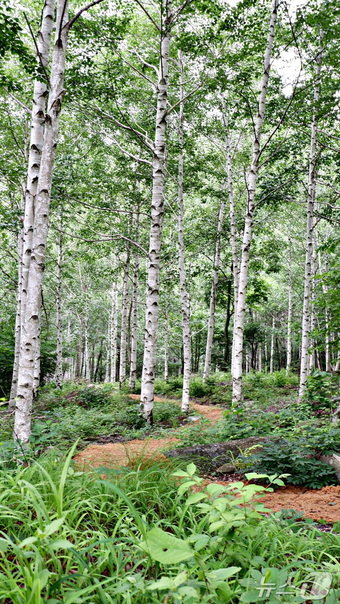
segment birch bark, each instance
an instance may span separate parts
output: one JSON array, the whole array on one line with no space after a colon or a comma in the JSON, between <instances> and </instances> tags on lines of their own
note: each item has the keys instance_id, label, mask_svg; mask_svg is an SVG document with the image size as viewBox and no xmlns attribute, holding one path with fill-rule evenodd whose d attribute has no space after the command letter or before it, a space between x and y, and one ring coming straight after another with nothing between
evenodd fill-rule
<instances>
[{"instance_id":1,"label":"birch bark","mask_svg":"<svg viewBox=\"0 0 340 604\"><path fill-rule=\"evenodd\" d=\"M107 334L106 343L106 351L105 372L105 376L104 380L106 384L110 382L110 344L111 324L111 317L108 322Z\"/></svg>"},{"instance_id":2,"label":"birch bark","mask_svg":"<svg viewBox=\"0 0 340 604\"><path fill-rule=\"evenodd\" d=\"M128 331L128 316L129 294L129 264L130 266L129 252L128 252L124 268L122 290L121 319L120 351L119 368L119 382L121 387L125 383L126 379L126 357L127 353Z\"/></svg>"},{"instance_id":3,"label":"birch bark","mask_svg":"<svg viewBox=\"0 0 340 604\"><path fill-rule=\"evenodd\" d=\"M322 285L322 289L326 302L324 311L325 317L325 369L328 373L332 371L331 362L331 348L330 344L329 321L329 309L327 305L328 293L328 287L323 281ZM325 267L325 271L324 270L321 255L320 250L318 253L318 257L319 271L321 275L324 272L328 273L327 256L326 258Z\"/></svg>"},{"instance_id":4,"label":"birch bark","mask_svg":"<svg viewBox=\"0 0 340 604\"><path fill-rule=\"evenodd\" d=\"M184 226L184 203L183 190L184 168L184 137L183 132L184 110L184 90L183 86L184 78L184 72L181 51L179 51L178 63L180 74L180 93L179 97L180 102L178 122L178 141L179 147L178 170L178 255L180 286L181 308L182 335L183 357L183 383L181 408L186 414L189 410L189 397L191 368L191 338L190 315L190 300L187 285L185 261Z\"/></svg>"},{"instance_id":5,"label":"birch bark","mask_svg":"<svg viewBox=\"0 0 340 604\"><path fill-rule=\"evenodd\" d=\"M34 84L32 105L31 130L28 155L28 163L26 187L24 197L23 233L19 235L20 242L18 251L19 255L18 288L17 295L18 307L16 319L15 340L15 359L10 398L14 399L17 394L17 383L18 379L21 338L25 313L27 294L28 278L32 246L34 214L34 202L37 190L43 144L46 102L47 98L47 82L37 79ZM48 66L50 50L50 40L54 25L54 0L45 0L42 12L41 27L36 40L37 45L38 63L44 68Z\"/></svg>"},{"instance_id":6,"label":"birch bark","mask_svg":"<svg viewBox=\"0 0 340 604\"><path fill-rule=\"evenodd\" d=\"M62 275L63 253L63 242L62 233L60 230L59 238L57 268L57 281L56 304L56 318L57 336L56 359L55 380L57 388L61 388L63 380L63 332L62 309ZM62 218L61 220L61 228L62 226Z\"/></svg>"},{"instance_id":7,"label":"birch bark","mask_svg":"<svg viewBox=\"0 0 340 604\"><path fill-rule=\"evenodd\" d=\"M212 280L209 307L208 326L203 376L203 381L205 381L210 373L212 351L215 320L217 286L219 277L220 256L221 248L221 237L224 219L225 201L224 196L222 196L218 216L216 240L214 256L214 263Z\"/></svg>"},{"instance_id":8,"label":"birch bark","mask_svg":"<svg viewBox=\"0 0 340 604\"><path fill-rule=\"evenodd\" d=\"M288 301L287 324L287 328L286 351L286 373L290 372L291 368L292 356L292 298L292 282L291 259L291 239L289 236L289 255L288 278Z\"/></svg>"},{"instance_id":9,"label":"birch bark","mask_svg":"<svg viewBox=\"0 0 340 604\"><path fill-rule=\"evenodd\" d=\"M314 219L313 219L312 232L312 245L311 268L310 301L310 331L313 332L315 328L316 324L316 319L314 310L315 296L315 285L316 263L316 252L315 229L316 224ZM315 368L316 352L314 348L315 342L311 336L310 341L310 346L312 347L312 351L309 354L309 374Z\"/></svg>"},{"instance_id":10,"label":"birch bark","mask_svg":"<svg viewBox=\"0 0 340 604\"><path fill-rule=\"evenodd\" d=\"M232 392L232 399L234 404L239 403L242 399L242 371L243 349L245 314L245 308L248 274L250 250L252 238L253 224L255 208L255 199L260 153L260 147L262 130L265 112L265 108L270 72L272 51L274 40L279 0L273 0L266 48L264 58L264 68L261 83L261 88L258 100L258 112L255 120L254 129L254 136L252 152L252 158L247 177L248 185L247 207L242 245L237 300L237 304L235 312L233 336L234 358L232 373L232 379L233 383Z\"/></svg>"},{"instance_id":11,"label":"birch bark","mask_svg":"<svg viewBox=\"0 0 340 604\"><path fill-rule=\"evenodd\" d=\"M164 372L163 376L165 381L167 382L169 377L169 335L168 320L166 316L165 320L164 337Z\"/></svg>"},{"instance_id":12,"label":"birch bark","mask_svg":"<svg viewBox=\"0 0 340 604\"><path fill-rule=\"evenodd\" d=\"M310 303L311 289L311 277L313 246L313 221L316 187L316 180L317 172L316 168L317 152L317 106L319 99L319 93L321 66L321 52L318 57L316 71L316 80L313 97L314 103L314 108L311 125L311 132L308 183L307 205L306 216L306 249L304 279L303 307L302 316L301 339L301 355L299 389L299 399L301 400L305 393L309 371L309 355L308 351L310 343L311 315Z\"/></svg>"},{"instance_id":13,"label":"birch bark","mask_svg":"<svg viewBox=\"0 0 340 604\"><path fill-rule=\"evenodd\" d=\"M56 25L56 39L53 52L50 81L50 89L45 120L44 135L36 197L34 201L34 222L31 255L27 291L25 315L21 337L20 359L14 428L14 437L23 442L28 442L31 430L31 414L33 395L34 366L36 355L36 344L39 334L39 327L41 311L41 296L48 228L48 224L51 188L55 154L59 128L59 118L63 94L63 87L68 29L64 26L67 22L67 0L58 0L58 9Z\"/></svg>"},{"instance_id":14,"label":"birch bark","mask_svg":"<svg viewBox=\"0 0 340 604\"><path fill-rule=\"evenodd\" d=\"M117 376L117 342L118 320L118 292L116 283L113 283L111 297L111 324L110 347L110 356L111 360L110 367L110 382L115 384Z\"/></svg>"},{"instance_id":15,"label":"birch bark","mask_svg":"<svg viewBox=\"0 0 340 604\"><path fill-rule=\"evenodd\" d=\"M15 334L15 342L14 357L12 379L10 395L10 408L15 406L15 399L17 391L17 386L19 366L21 325L22 321L22 289L21 285L22 273L22 262L23 240L23 230L22 228L18 236L18 282L16 304Z\"/></svg>"},{"instance_id":16,"label":"birch bark","mask_svg":"<svg viewBox=\"0 0 340 604\"><path fill-rule=\"evenodd\" d=\"M84 308L84 314L85 312L84 321L84 347L83 364L84 378L90 381L91 379L90 355L89 352L89 342L88 319L88 305L86 301Z\"/></svg>"},{"instance_id":17,"label":"birch bark","mask_svg":"<svg viewBox=\"0 0 340 604\"><path fill-rule=\"evenodd\" d=\"M159 309L159 283L161 238L164 209L165 165L166 137L169 55L172 21L173 17L171 0L166 0L165 5L165 13L161 30L160 51L160 63L158 72L157 93L156 119L152 173L152 195L151 224L149 244L149 259L147 277L147 290L145 320L145 330L141 401L141 412L147 423L151 424L153 419L154 384L155 374L155 354Z\"/></svg>"},{"instance_id":18,"label":"birch bark","mask_svg":"<svg viewBox=\"0 0 340 604\"><path fill-rule=\"evenodd\" d=\"M269 368L270 373L273 373L274 367L274 348L275 328L275 319L273 316L272 321L271 339L270 354L270 370Z\"/></svg>"},{"instance_id":19,"label":"birch bark","mask_svg":"<svg viewBox=\"0 0 340 604\"><path fill-rule=\"evenodd\" d=\"M133 267L132 292L131 297L131 318L130 361L129 384L130 391L135 389L137 375L137 347L138 325L138 294L139 272L139 256L136 246L135 249ZM134 240L138 243L139 235L139 208L134 216Z\"/></svg>"}]
</instances>

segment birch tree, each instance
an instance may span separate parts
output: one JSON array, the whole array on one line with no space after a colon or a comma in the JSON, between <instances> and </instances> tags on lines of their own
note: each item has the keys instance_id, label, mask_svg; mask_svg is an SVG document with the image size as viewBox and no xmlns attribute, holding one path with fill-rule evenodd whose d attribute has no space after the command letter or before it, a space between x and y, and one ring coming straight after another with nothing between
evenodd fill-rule
<instances>
[{"instance_id":1,"label":"birch tree","mask_svg":"<svg viewBox=\"0 0 340 604\"><path fill-rule=\"evenodd\" d=\"M301 334L301 355L299 389L299 399L301 400L305 393L309 371L309 352L310 340L311 318L311 291L312 269L313 245L313 227L317 171L317 115L320 92L320 79L322 56L319 51L317 60L316 75L313 98L313 112L311 124L309 164L307 204L306 213L306 242L305 247L306 251L305 260L303 303Z\"/></svg>"},{"instance_id":2,"label":"birch tree","mask_svg":"<svg viewBox=\"0 0 340 604\"><path fill-rule=\"evenodd\" d=\"M204 382L210 374L213 340L215 320L216 300L218 280L219 280L220 257L221 253L221 236L223 228L225 205L225 200L223 195L222 197L219 208L217 224L216 239L214 255L213 271L210 295L207 336L203 376Z\"/></svg>"},{"instance_id":3,"label":"birch tree","mask_svg":"<svg viewBox=\"0 0 340 604\"><path fill-rule=\"evenodd\" d=\"M286 371L288 374L291 370L292 356L292 292L292 268L291 264L292 260L291 251L291 239L289 236L288 240L288 244L289 248L288 253L288 299L287 322L287 326L286 349Z\"/></svg>"},{"instance_id":4,"label":"birch tree","mask_svg":"<svg viewBox=\"0 0 340 604\"><path fill-rule=\"evenodd\" d=\"M130 390L134 390L136 385L137 373L137 347L138 325L138 296L139 274L139 259L138 250L135 246L133 257L133 271L132 282L131 305L131 328L130 359L129 386ZM134 215L134 239L138 244L139 232L139 208L138 208Z\"/></svg>"},{"instance_id":5,"label":"birch tree","mask_svg":"<svg viewBox=\"0 0 340 604\"><path fill-rule=\"evenodd\" d=\"M19 260L18 281L18 289L17 296L18 302L17 323L15 337L15 354L11 392L11 399L16 398L19 367L20 349L26 310L29 271L32 249L35 198L37 193L43 146L45 114L48 90L47 74L46 70L49 61L51 36L54 28L54 10L55 0L45 0L42 12L40 30L37 36L36 43L38 64L40 68L40 75L34 83L31 117L30 137L26 187L24 197L24 209L23 228L19 235L18 256Z\"/></svg>"},{"instance_id":6,"label":"birch tree","mask_svg":"<svg viewBox=\"0 0 340 604\"><path fill-rule=\"evenodd\" d=\"M66 26L68 19L67 0L59 0L57 5L56 36L53 51L50 80L50 89L48 98L37 188L34 203L34 219L26 301L21 341L14 430L14 437L24 442L28 441L31 429L31 413L33 398L34 365L37 354L37 341L39 336L41 304L41 293L48 231L48 220L53 169L59 126L59 118L64 91L63 88L68 30Z\"/></svg>"},{"instance_id":7,"label":"birch tree","mask_svg":"<svg viewBox=\"0 0 340 604\"><path fill-rule=\"evenodd\" d=\"M63 327L62 304L62 276L63 254L63 241L62 232L59 233L57 266L57 280L56 303L56 318L57 336L56 359L55 380L57 388L61 388L63 379ZM61 227L62 225L62 218L61 220Z\"/></svg>"},{"instance_id":8,"label":"birch tree","mask_svg":"<svg viewBox=\"0 0 340 604\"><path fill-rule=\"evenodd\" d=\"M252 148L252 157L247 177L247 205L243 235L240 263L237 303L235 310L233 334L233 342L234 356L232 370L232 379L233 383L232 392L232 399L235 404L239 403L242 399L242 372L246 293L247 287L250 251L253 231L254 214L256 205L256 189L261 148L261 137L264 119L267 94L270 72L272 52L274 40L279 0L273 0L271 10L271 14L266 48L264 58L264 67L262 76L260 93L258 99L258 110L254 125L254 136Z\"/></svg>"},{"instance_id":9,"label":"birch tree","mask_svg":"<svg viewBox=\"0 0 340 604\"><path fill-rule=\"evenodd\" d=\"M118 320L118 291L116 282L114 282L112 286L111 297L111 319L110 323L111 327L110 338L110 382L115 383L117 376L117 342Z\"/></svg>"},{"instance_id":10,"label":"birch tree","mask_svg":"<svg viewBox=\"0 0 340 604\"><path fill-rule=\"evenodd\" d=\"M145 332L141 397L141 407L142 413L147 423L151 424L153 420L154 383L155 375L155 352L159 310L159 283L161 238L163 217L164 213L165 183L166 126L167 122L167 106L169 78L169 59L171 28L173 19L172 4L171 0L165 0L164 5L164 11L162 15L162 24L160 30L160 63L158 69L155 135L153 148L152 181L151 225L149 243L149 259L147 273L147 289L145 319Z\"/></svg>"},{"instance_id":11,"label":"birch tree","mask_svg":"<svg viewBox=\"0 0 340 604\"><path fill-rule=\"evenodd\" d=\"M127 353L128 331L128 316L129 294L129 274L130 256L130 252L128 251L124 267L122 284L121 305L121 323L120 346L119 369L119 383L121 387L126 382L126 361Z\"/></svg>"},{"instance_id":12,"label":"birch tree","mask_svg":"<svg viewBox=\"0 0 340 604\"><path fill-rule=\"evenodd\" d=\"M179 147L178 170L178 254L180 285L181 307L182 336L183 358L183 370L182 409L186 414L189 410L189 397L191 366L191 338L190 315L190 303L187 283L185 261L184 226L184 206L183 189L184 167L184 139L183 132L184 110L184 74L182 54L179 51L178 62L180 77L180 101L178 121L178 141Z\"/></svg>"},{"instance_id":13,"label":"birch tree","mask_svg":"<svg viewBox=\"0 0 340 604\"><path fill-rule=\"evenodd\" d=\"M96 0L80 11L68 22L68 0L57 0L57 9L55 35L49 81L49 89L44 120L43 139L39 130L38 141L41 145L40 162L36 191L34 197L34 215L30 260L28 274L24 319L21 334L20 352L14 428L14 437L25 443L29 440L31 429L31 417L34 389L34 368L36 361L40 357L39 344L40 319L41 315L41 299L48 230L52 181L56 149L59 132L59 121L64 93L64 81L67 43L70 28L78 17L88 8L102 0ZM49 8L48 24L52 16ZM23 254L28 249L24 246ZM42 117L40 112L37 119Z\"/></svg>"}]
</instances>

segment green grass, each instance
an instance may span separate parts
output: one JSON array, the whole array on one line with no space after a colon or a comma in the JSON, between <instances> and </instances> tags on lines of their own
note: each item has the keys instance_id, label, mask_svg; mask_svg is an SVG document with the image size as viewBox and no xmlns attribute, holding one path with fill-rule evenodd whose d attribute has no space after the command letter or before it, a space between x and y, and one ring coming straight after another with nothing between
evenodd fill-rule
<instances>
[{"instance_id":1,"label":"green grass","mask_svg":"<svg viewBox=\"0 0 340 604\"><path fill-rule=\"evenodd\" d=\"M66 383L60 391L49 386L40 390L39 397L35 404L32 425L32 444L40 451L47 447L68 448L71 442L79 439L78 448L83 448L87 443L103 436L122 437L127 440L135 438L142 438L151 435L156 438L163 436L168 430L178 426L183 415L179 406L169 402L156 403L154 411L154 428L146 427L144 420L140 417L138 401L131 400L126 393L117 392L111 385L99 385L95 387ZM7 442L11 440L13 416L3 413L0 428L0 442ZM4 446L0 447L0 456Z\"/></svg>"},{"instance_id":2,"label":"green grass","mask_svg":"<svg viewBox=\"0 0 340 604\"><path fill-rule=\"evenodd\" d=\"M233 496L229 495L229 509L242 519L211 532L211 517L196 504L184 505L188 497L171 476L173 467L161 465L111 472L104 481L97 474L79 473L71 464L72 449L67 458L51 452L28 467L2 471L0 475L0 601L18 604L69 603L114 603L207 602L238 602L247 590L245 580L253 581L252 574L256 571L263 576L269 568L273 577L278 571L291 578L295 591L295 597L277 601L297 602L296 591L317 572L335 572L337 568L336 558L338 545L336 535L321 533L311 524L288 522L278 516L270 518L233 506ZM162 530L160 534L178 539L178 547L195 549L193 556L180 562L161 563L151 548L149 555L142 546L154 526ZM237 567L231 579L218 582L215 570ZM156 582L162 578L174 586L164 590ZM210 496L210 509L215 497Z\"/></svg>"}]
</instances>

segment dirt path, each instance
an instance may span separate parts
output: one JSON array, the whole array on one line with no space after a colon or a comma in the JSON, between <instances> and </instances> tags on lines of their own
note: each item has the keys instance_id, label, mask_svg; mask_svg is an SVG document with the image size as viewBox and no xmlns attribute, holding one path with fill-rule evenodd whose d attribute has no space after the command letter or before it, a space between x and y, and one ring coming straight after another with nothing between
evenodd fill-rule
<instances>
[{"instance_id":1,"label":"dirt path","mask_svg":"<svg viewBox=\"0 0 340 604\"><path fill-rule=\"evenodd\" d=\"M102 445L96 444L90 445L75 457L78 467L89 469L104 466L102 467L116 468L120 466L127 466L135 464L137 460L169 460L161 452L174 446L181 440L175 437L169 437L160 439L149 438L144 440L133 440L123 443L110 443ZM303 512L304 517L316 520L322 519L328 522L340 521L340 486L331 486L318 490L314 490L291 486L278 489L260 499L267 507L274 511L292 509ZM219 421L223 416L223 408L195 403L191 403L191 409L199 414L213 424ZM170 402L180 405L179 401L155 397L155 402ZM139 395L129 395L132 399L139 401ZM176 432L182 428L176 428Z\"/></svg>"},{"instance_id":2,"label":"dirt path","mask_svg":"<svg viewBox=\"0 0 340 604\"><path fill-rule=\"evenodd\" d=\"M75 460L78 465L84 468L92 468L104 466L111 468L133 464L140 458L158 460L168 460L160 451L170 448L180 442L179 438L173 437L159 439L149 438L142 440L135 439L124 443L109 443L102 445L96 444L90 445L76 456ZM213 424L220 420L223 416L223 409L218 407L190 403L191 410L196 412ZM168 402L170 399L164 399L159 397L155 397L155 402ZM139 395L130 394L129 397L134 400L139 401L140 399ZM180 405L180 401L175 400L171 400L172 403ZM176 432L181 429L177 427Z\"/></svg>"}]
</instances>

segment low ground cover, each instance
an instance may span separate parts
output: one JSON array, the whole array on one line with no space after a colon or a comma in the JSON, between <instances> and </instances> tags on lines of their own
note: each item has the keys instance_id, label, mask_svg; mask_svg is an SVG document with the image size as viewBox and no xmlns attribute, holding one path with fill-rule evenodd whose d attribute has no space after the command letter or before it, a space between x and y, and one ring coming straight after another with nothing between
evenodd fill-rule
<instances>
[{"instance_id":1,"label":"low ground cover","mask_svg":"<svg viewBox=\"0 0 340 604\"><path fill-rule=\"evenodd\" d=\"M94 473L80 473L72 467L73 448L66 458L50 451L28 467L3 470L0 475L0 602L20 604L49 602L139 603L182 602L188 604L200 602L305 602L321 576L326 582L327 604L335 604L339 593L336 589L338 540L335 533L321 533L313 523L295 522L291 515L287 520L283 514L265 515L261 506L254 504L254 509L238 506L242 502L249 501L256 491L263 491L257 485L225 487L213 484L193 494L190 486L201 482L193 465L177 473L175 481L171 465L151 465L147 468L123 469L108 473L105 481Z\"/></svg>"}]
</instances>

